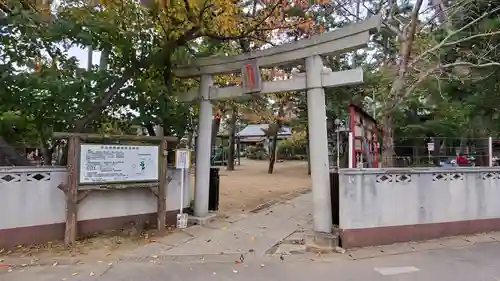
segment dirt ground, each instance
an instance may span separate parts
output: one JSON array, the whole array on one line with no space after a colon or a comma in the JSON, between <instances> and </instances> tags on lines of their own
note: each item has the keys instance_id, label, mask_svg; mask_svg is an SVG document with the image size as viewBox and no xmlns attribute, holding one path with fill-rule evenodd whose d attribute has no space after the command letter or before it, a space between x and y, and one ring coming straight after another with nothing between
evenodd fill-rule
<instances>
[{"instance_id":1,"label":"dirt ground","mask_svg":"<svg viewBox=\"0 0 500 281\"><path fill-rule=\"evenodd\" d=\"M278 199L283 195L307 189L311 187L310 178L307 173L307 161L286 161L276 163L273 174L268 174L268 161L241 159L241 166L235 165L235 171L227 171L224 166L220 168L220 213L226 215L250 211L262 204L271 200ZM191 193L194 198L194 186ZM192 182L194 184L194 178Z\"/></svg>"}]
</instances>

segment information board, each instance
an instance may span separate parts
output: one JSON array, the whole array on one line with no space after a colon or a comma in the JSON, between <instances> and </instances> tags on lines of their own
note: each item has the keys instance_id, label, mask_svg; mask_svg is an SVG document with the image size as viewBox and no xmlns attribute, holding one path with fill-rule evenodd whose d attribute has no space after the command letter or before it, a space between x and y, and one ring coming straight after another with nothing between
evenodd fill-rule
<instances>
[{"instance_id":1,"label":"information board","mask_svg":"<svg viewBox=\"0 0 500 281\"><path fill-rule=\"evenodd\" d=\"M80 147L79 176L79 184L86 184L122 182L150 182L159 180L159 146L124 145L82 144Z\"/></svg>"}]
</instances>

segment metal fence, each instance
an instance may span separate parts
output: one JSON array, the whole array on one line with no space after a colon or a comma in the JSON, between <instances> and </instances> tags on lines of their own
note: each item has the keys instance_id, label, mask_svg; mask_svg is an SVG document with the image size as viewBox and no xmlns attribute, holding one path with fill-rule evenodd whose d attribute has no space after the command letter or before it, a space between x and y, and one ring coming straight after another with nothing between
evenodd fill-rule
<instances>
[{"instance_id":1,"label":"metal fence","mask_svg":"<svg viewBox=\"0 0 500 281\"><path fill-rule=\"evenodd\" d=\"M394 148L395 156L391 157L380 156L382 167L415 167L448 166L456 166L456 159L458 155L462 155L468 160L468 166L490 166L490 160L495 164L498 156L500 156L500 143L496 144L492 138L417 138L413 139L403 139L397 140Z\"/></svg>"},{"instance_id":2,"label":"metal fence","mask_svg":"<svg viewBox=\"0 0 500 281\"><path fill-rule=\"evenodd\" d=\"M30 147L23 145L10 145L3 143L5 144L0 145L0 166L53 166L60 165L63 157L62 149L52 149L44 151L40 148L36 148Z\"/></svg>"}]
</instances>

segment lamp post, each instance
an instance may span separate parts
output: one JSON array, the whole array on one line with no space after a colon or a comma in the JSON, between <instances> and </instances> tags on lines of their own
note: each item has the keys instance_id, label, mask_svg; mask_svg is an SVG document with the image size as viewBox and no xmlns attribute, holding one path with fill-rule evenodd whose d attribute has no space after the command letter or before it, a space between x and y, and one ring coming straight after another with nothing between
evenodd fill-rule
<instances>
[{"instance_id":1,"label":"lamp post","mask_svg":"<svg viewBox=\"0 0 500 281\"><path fill-rule=\"evenodd\" d=\"M341 120L337 118L337 119L334 120L334 122L336 129L336 156L337 170L341 169L340 168L340 130Z\"/></svg>"}]
</instances>

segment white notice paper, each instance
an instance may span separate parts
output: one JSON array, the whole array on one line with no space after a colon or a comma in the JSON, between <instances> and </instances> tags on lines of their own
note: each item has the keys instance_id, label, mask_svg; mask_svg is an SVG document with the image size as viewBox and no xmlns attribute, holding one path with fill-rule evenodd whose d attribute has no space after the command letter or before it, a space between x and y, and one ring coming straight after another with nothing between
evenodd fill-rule
<instances>
[{"instance_id":1,"label":"white notice paper","mask_svg":"<svg viewBox=\"0 0 500 281\"><path fill-rule=\"evenodd\" d=\"M127 145L122 145L86 144L82 144L80 148L79 175L79 184L101 183L124 182L139 182L158 181L159 177L159 159L159 146Z\"/></svg>"},{"instance_id":2,"label":"white notice paper","mask_svg":"<svg viewBox=\"0 0 500 281\"><path fill-rule=\"evenodd\" d=\"M190 151L187 149L178 149L177 148L175 157L176 163L175 167L178 169L188 169L190 166Z\"/></svg>"}]
</instances>

